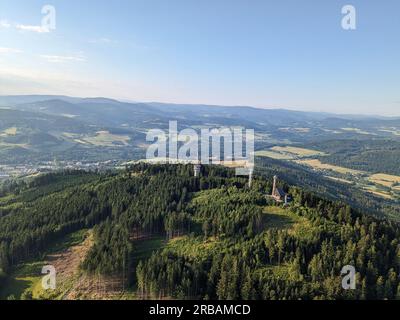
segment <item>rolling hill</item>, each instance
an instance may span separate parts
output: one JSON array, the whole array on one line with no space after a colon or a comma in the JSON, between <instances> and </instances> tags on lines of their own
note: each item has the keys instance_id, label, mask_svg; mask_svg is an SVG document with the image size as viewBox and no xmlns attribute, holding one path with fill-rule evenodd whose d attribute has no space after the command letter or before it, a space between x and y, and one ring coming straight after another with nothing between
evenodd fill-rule
<instances>
[{"instance_id":1,"label":"rolling hill","mask_svg":"<svg viewBox=\"0 0 400 320\"><path fill-rule=\"evenodd\" d=\"M156 103L129 103L103 98L77 98L61 96L6 96L0 97L0 160L5 163L10 159L23 163L22 157L13 157L13 152L18 153L37 151L41 152L41 159L52 160L55 156L61 160L66 159L66 150L75 155L75 160L85 160L85 153L91 153L91 159L95 159L97 154L103 160L109 148L113 158L124 160L141 157L144 152L146 132L150 129L167 129L169 121L176 120L180 128L196 128L205 127L238 126L254 129L257 135L256 149L261 149L278 144L303 144L314 142L341 139L372 140L389 139L400 141L400 120L393 118L386 119L369 117L342 116L323 113L302 112L276 109L260 109L248 107L232 107L197 105L183 105ZM108 143L94 143L101 132L109 132ZM16 128L17 132L12 137L4 133L11 128ZM128 148L142 149L135 158ZM128 136L127 143L120 144L121 136ZM86 152L81 152L83 148Z\"/></svg>"},{"instance_id":2,"label":"rolling hill","mask_svg":"<svg viewBox=\"0 0 400 320\"><path fill-rule=\"evenodd\" d=\"M224 300L245 299L255 300L286 299L397 299L400 293L398 256L400 231L399 224L365 215L362 210L355 210L342 202L329 201L304 189L284 183L279 183L292 197L292 202L286 207L270 198L272 175L256 176L252 188L248 188L246 179L236 177L233 170L217 166L203 166L200 178L194 178L191 166L136 164L116 174L95 174L74 171L47 175L16 185L0 198L0 299L220 299ZM41 267L49 264L55 266L57 271L57 286L55 290L45 290L41 285ZM341 268L346 265L353 265L357 271L356 290L342 290Z\"/></svg>"}]
</instances>

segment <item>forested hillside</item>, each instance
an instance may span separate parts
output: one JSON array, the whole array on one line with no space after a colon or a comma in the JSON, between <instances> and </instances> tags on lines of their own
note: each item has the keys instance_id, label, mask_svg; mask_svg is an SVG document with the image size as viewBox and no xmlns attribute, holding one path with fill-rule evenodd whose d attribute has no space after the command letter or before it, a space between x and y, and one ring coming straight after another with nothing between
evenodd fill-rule
<instances>
[{"instance_id":1,"label":"forested hillside","mask_svg":"<svg viewBox=\"0 0 400 320\"><path fill-rule=\"evenodd\" d=\"M320 158L321 161L354 169L359 170L376 173L382 172L395 175L400 175L399 156L400 158L400 143L397 141L385 139L351 140L338 139L325 142L310 144L308 145L330 154L330 156Z\"/></svg>"},{"instance_id":2,"label":"forested hillside","mask_svg":"<svg viewBox=\"0 0 400 320\"><path fill-rule=\"evenodd\" d=\"M249 190L246 179L235 176L233 170L215 166L203 166L200 178L194 178L191 166L136 164L119 173L98 174L73 171L43 176L30 181L6 186L0 199L0 296L12 278L17 278L16 273L21 264L42 257L54 243L81 230L92 229L93 241L79 268L82 274L100 277L117 277L123 284L121 291L130 292L130 298L141 299L165 298L206 299L400 299L400 225L394 222L376 218L351 208L343 203L326 200L296 186L281 185L292 197L293 201L286 207L276 203L267 195L271 193L272 177L258 175ZM353 265L357 272L357 290L342 290L340 270L346 265ZM61 299L71 292L62 292Z\"/></svg>"},{"instance_id":3,"label":"forested hillside","mask_svg":"<svg viewBox=\"0 0 400 320\"><path fill-rule=\"evenodd\" d=\"M256 162L259 173L268 176L277 174L288 183L311 190L316 194L323 198L346 203L364 214L368 214L380 217L388 217L392 220L400 222L400 208L398 199L391 199L383 198L359 189L353 184L347 184L337 180L330 179L314 169L308 169L295 163L266 158L259 157Z\"/></svg>"}]
</instances>

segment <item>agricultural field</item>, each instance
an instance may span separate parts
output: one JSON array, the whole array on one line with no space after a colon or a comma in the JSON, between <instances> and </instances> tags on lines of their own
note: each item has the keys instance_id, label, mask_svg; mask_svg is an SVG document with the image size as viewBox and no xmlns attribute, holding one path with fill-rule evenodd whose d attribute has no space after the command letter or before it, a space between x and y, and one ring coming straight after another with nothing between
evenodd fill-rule
<instances>
[{"instance_id":1,"label":"agricultural field","mask_svg":"<svg viewBox=\"0 0 400 320\"><path fill-rule=\"evenodd\" d=\"M0 132L0 137L13 136L15 136L17 133L17 127L11 127L7 129L6 129L2 132Z\"/></svg>"},{"instance_id":2,"label":"agricultural field","mask_svg":"<svg viewBox=\"0 0 400 320\"><path fill-rule=\"evenodd\" d=\"M121 146L125 146L129 145L130 137L126 135L123 135L113 134L108 131L98 131L95 136L85 137L80 139L76 139L75 141L80 143L89 144L96 146L106 147Z\"/></svg>"},{"instance_id":3,"label":"agricultural field","mask_svg":"<svg viewBox=\"0 0 400 320\"><path fill-rule=\"evenodd\" d=\"M275 151L283 154L288 153L296 156L301 158L306 157L320 156L324 156L328 154L325 153L320 151L309 149L297 147L289 146L281 147L283 146L276 146L271 148L272 151Z\"/></svg>"},{"instance_id":4,"label":"agricultural field","mask_svg":"<svg viewBox=\"0 0 400 320\"><path fill-rule=\"evenodd\" d=\"M379 173L380 174L374 174L369 177L368 180L376 184L382 185L386 187L393 187L399 184L400 184L400 176L391 175Z\"/></svg>"},{"instance_id":5,"label":"agricultural field","mask_svg":"<svg viewBox=\"0 0 400 320\"><path fill-rule=\"evenodd\" d=\"M358 128L339 128L342 130L348 132L353 132L358 134L367 135L375 135L374 133L368 132L364 130L362 130Z\"/></svg>"},{"instance_id":6,"label":"agricultural field","mask_svg":"<svg viewBox=\"0 0 400 320\"><path fill-rule=\"evenodd\" d=\"M375 185L369 186L371 185L366 185L368 186L362 186L362 189L377 196L387 199L393 199L393 195L390 192L381 190Z\"/></svg>"},{"instance_id":7,"label":"agricultural field","mask_svg":"<svg viewBox=\"0 0 400 320\"><path fill-rule=\"evenodd\" d=\"M310 149L291 146L275 146L266 150L255 151L255 156L272 158L278 160L291 160L300 159L319 156L326 156L327 154L323 152L315 150Z\"/></svg>"},{"instance_id":8,"label":"agricultural field","mask_svg":"<svg viewBox=\"0 0 400 320\"><path fill-rule=\"evenodd\" d=\"M0 147L5 149L8 148L18 148L29 149L30 145L26 144L11 143L3 142L0 141Z\"/></svg>"},{"instance_id":9,"label":"agricultural field","mask_svg":"<svg viewBox=\"0 0 400 320\"><path fill-rule=\"evenodd\" d=\"M294 156L291 155L286 153L286 154L281 153L268 150L263 150L265 151L257 151L255 152L255 156L272 158L272 159L281 160L290 160L294 159Z\"/></svg>"},{"instance_id":10,"label":"agricultural field","mask_svg":"<svg viewBox=\"0 0 400 320\"><path fill-rule=\"evenodd\" d=\"M382 132L387 132L392 134L396 136L400 136L400 130L396 128L392 127L393 128L382 128L378 130Z\"/></svg>"},{"instance_id":11,"label":"agricultural field","mask_svg":"<svg viewBox=\"0 0 400 320\"><path fill-rule=\"evenodd\" d=\"M400 177L398 176L384 174L380 173L371 175L367 172L356 170L334 165L322 163L317 159L306 159L302 160L295 160L296 163L308 166L314 169L314 170L329 171L334 174L344 175L346 178L327 175L324 177L347 184L352 184L361 189L383 198L389 199L393 199L398 191L400 191L397 184L400 184Z\"/></svg>"},{"instance_id":12,"label":"agricultural field","mask_svg":"<svg viewBox=\"0 0 400 320\"><path fill-rule=\"evenodd\" d=\"M362 175L364 172L357 170L347 168L333 165L329 164L323 163L318 159L305 159L303 160L295 160L296 163L303 165L309 166L316 170L324 170L333 171L342 174Z\"/></svg>"},{"instance_id":13,"label":"agricultural field","mask_svg":"<svg viewBox=\"0 0 400 320\"><path fill-rule=\"evenodd\" d=\"M353 182L349 180L341 178L329 176L327 175L323 176L325 177L332 180L348 184L353 184Z\"/></svg>"},{"instance_id":14,"label":"agricultural field","mask_svg":"<svg viewBox=\"0 0 400 320\"><path fill-rule=\"evenodd\" d=\"M282 128L277 129L284 132L286 132L300 133L308 133L310 132L310 128L304 127L297 127L299 128L293 127L286 127Z\"/></svg>"},{"instance_id":15,"label":"agricultural field","mask_svg":"<svg viewBox=\"0 0 400 320\"><path fill-rule=\"evenodd\" d=\"M291 146L276 146L266 150L258 151L254 154L259 157L267 157L275 160L292 162L308 168L314 171L319 172L324 175L324 177L334 181L348 185L352 185L360 190L374 194L376 196L387 199L394 199L399 196L400 188L400 176L388 174L368 172L367 170L360 170L340 165L329 163L324 163L330 154L326 151L318 151L312 148L306 148ZM357 130L354 128L344 128L352 131ZM344 148L345 144L338 146ZM322 149L320 144L316 146Z\"/></svg>"}]
</instances>

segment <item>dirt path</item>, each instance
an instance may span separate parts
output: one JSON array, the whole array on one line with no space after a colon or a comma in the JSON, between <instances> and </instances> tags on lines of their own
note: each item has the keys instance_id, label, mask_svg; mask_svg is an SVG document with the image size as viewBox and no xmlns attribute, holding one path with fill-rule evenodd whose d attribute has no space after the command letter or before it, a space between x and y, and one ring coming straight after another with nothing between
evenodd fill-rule
<instances>
[{"instance_id":1,"label":"dirt path","mask_svg":"<svg viewBox=\"0 0 400 320\"><path fill-rule=\"evenodd\" d=\"M78 268L84 260L93 244L93 234L90 230L88 235L82 243L71 247L65 250L48 256L47 260L49 264L55 267L57 274L57 290L60 294L59 298L63 300L77 300L81 299L98 300L118 298L122 297L124 293L126 284L121 276L106 277L100 276L93 276L87 275Z\"/></svg>"},{"instance_id":2,"label":"dirt path","mask_svg":"<svg viewBox=\"0 0 400 320\"><path fill-rule=\"evenodd\" d=\"M57 278L62 286L64 280L69 279L78 273L80 264L85 258L93 243L93 236L90 231L85 240L80 244L69 248L61 252L54 254L48 255L47 259L49 263L54 266L57 272Z\"/></svg>"}]
</instances>

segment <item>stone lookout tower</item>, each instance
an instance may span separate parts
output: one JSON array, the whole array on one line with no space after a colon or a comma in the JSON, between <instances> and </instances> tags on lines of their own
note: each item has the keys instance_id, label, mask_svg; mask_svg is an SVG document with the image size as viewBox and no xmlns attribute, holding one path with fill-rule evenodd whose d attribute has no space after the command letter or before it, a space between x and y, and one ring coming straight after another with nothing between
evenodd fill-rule
<instances>
[{"instance_id":1,"label":"stone lookout tower","mask_svg":"<svg viewBox=\"0 0 400 320\"><path fill-rule=\"evenodd\" d=\"M277 187L277 183L278 177L275 175L273 178L273 187L271 196L278 202L285 202L285 204L287 204L289 199L288 196L288 194L282 189Z\"/></svg>"},{"instance_id":2,"label":"stone lookout tower","mask_svg":"<svg viewBox=\"0 0 400 320\"><path fill-rule=\"evenodd\" d=\"M201 165L199 164L194 164L193 168L194 170L194 177L199 177L201 172Z\"/></svg>"}]
</instances>

